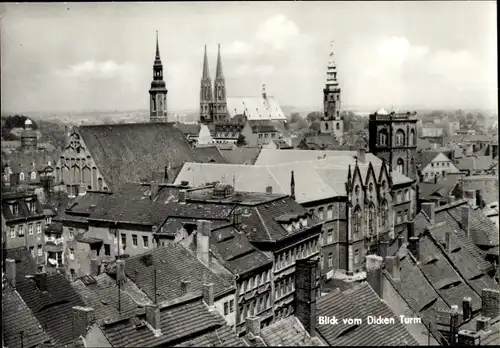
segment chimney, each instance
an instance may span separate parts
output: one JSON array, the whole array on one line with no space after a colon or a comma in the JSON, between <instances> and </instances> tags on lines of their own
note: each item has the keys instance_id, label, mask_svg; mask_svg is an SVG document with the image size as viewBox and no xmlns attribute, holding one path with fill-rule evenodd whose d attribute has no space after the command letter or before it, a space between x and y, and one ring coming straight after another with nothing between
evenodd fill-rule
<instances>
[{"instance_id":1,"label":"chimney","mask_svg":"<svg viewBox=\"0 0 500 348\"><path fill-rule=\"evenodd\" d=\"M179 194L178 201L179 203L184 204L186 203L186 190L179 190Z\"/></svg>"},{"instance_id":2,"label":"chimney","mask_svg":"<svg viewBox=\"0 0 500 348\"><path fill-rule=\"evenodd\" d=\"M94 276L98 276L100 272L99 273L99 269L100 267L99 262L97 258L91 258L90 263L90 275L96 277Z\"/></svg>"},{"instance_id":3,"label":"chimney","mask_svg":"<svg viewBox=\"0 0 500 348\"><path fill-rule=\"evenodd\" d=\"M491 318L482 316L481 316L476 319L476 330L477 332L482 331L488 331L490 327L490 322Z\"/></svg>"},{"instance_id":4,"label":"chimney","mask_svg":"<svg viewBox=\"0 0 500 348\"><path fill-rule=\"evenodd\" d=\"M295 186L294 171L291 171L291 180L290 184L291 190L291 198L295 200Z\"/></svg>"},{"instance_id":5,"label":"chimney","mask_svg":"<svg viewBox=\"0 0 500 348\"><path fill-rule=\"evenodd\" d=\"M154 305L145 305L146 315L146 322L153 332L155 337L158 337L162 335L161 328L161 324L160 309L158 305L156 304L152 304Z\"/></svg>"},{"instance_id":6,"label":"chimney","mask_svg":"<svg viewBox=\"0 0 500 348\"><path fill-rule=\"evenodd\" d=\"M46 283L47 281L47 273L43 272L40 272L36 273L34 278L38 289L43 292L47 291Z\"/></svg>"},{"instance_id":7,"label":"chimney","mask_svg":"<svg viewBox=\"0 0 500 348\"><path fill-rule=\"evenodd\" d=\"M380 241L379 244L379 256L380 256L385 259L388 253L389 242L385 241Z\"/></svg>"},{"instance_id":8,"label":"chimney","mask_svg":"<svg viewBox=\"0 0 500 348\"><path fill-rule=\"evenodd\" d=\"M435 224L435 203L433 202L423 202L421 205L421 210L426 214L430 221L431 225Z\"/></svg>"},{"instance_id":9,"label":"chimney","mask_svg":"<svg viewBox=\"0 0 500 348\"><path fill-rule=\"evenodd\" d=\"M465 192L465 196L467 200L470 207L474 209L476 206L476 191L474 190L466 190Z\"/></svg>"},{"instance_id":10,"label":"chimney","mask_svg":"<svg viewBox=\"0 0 500 348\"><path fill-rule=\"evenodd\" d=\"M469 214L470 209L469 205L464 205L460 207L461 217L461 225L462 229L468 237L470 235L470 231Z\"/></svg>"},{"instance_id":11,"label":"chimney","mask_svg":"<svg viewBox=\"0 0 500 348\"><path fill-rule=\"evenodd\" d=\"M458 333L458 345L463 346L473 346L480 345L480 334L478 333L466 330L460 330Z\"/></svg>"},{"instance_id":12,"label":"chimney","mask_svg":"<svg viewBox=\"0 0 500 348\"><path fill-rule=\"evenodd\" d=\"M251 334L255 337L259 337L260 336L261 322L259 317L253 316L246 319L246 328L247 334Z\"/></svg>"},{"instance_id":13,"label":"chimney","mask_svg":"<svg viewBox=\"0 0 500 348\"><path fill-rule=\"evenodd\" d=\"M465 321L471 319L472 319L473 314L472 313L472 308L471 303L472 299L469 297L464 297L463 301L462 302L462 306L463 320Z\"/></svg>"},{"instance_id":14,"label":"chimney","mask_svg":"<svg viewBox=\"0 0 500 348\"><path fill-rule=\"evenodd\" d=\"M212 307L214 306L214 284L212 283L204 283L203 286L202 292L203 300L206 304L207 306Z\"/></svg>"},{"instance_id":15,"label":"chimney","mask_svg":"<svg viewBox=\"0 0 500 348\"><path fill-rule=\"evenodd\" d=\"M447 253L450 253L451 251L451 233L450 231L446 231L445 236L445 249Z\"/></svg>"},{"instance_id":16,"label":"chimney","mask_svg":"<svg viewBox=\"0 0 500 348\"><path fill-rule=\"evenodd\" d=\"M272 194L273 192L273 187L271 186L267 186L266 189L266 193L268 194Z\"/></svg>"},{"instance_id":17,"label":"chimney","mask_svg":"<svg viewBox=\"0 0 500 348\"><path fill-rule=\"evenodd\" d=\"M156 197L158 193L158 184L152 181L151 180L150 187L150 198L153 202Z\"/></svg>"},{"instance_id":18,"label":"chimney","mask_svg":"<svg viewBox=\"0 0 500 348\"><path fill-rule=\"evenodd\" d=\"M387 256L385 260L386 265L386 269L394 280L399 280L400 276L400 261L399 256Z\"/></svg>"},{"instance_id":19,"label":"chimney","mask_svg":"<svg viewBox=\"0 0 500 348\"><path fill-rule=\"evenodd\" d=\"M409 238L414 237L415 235L415 225L414 221L411 221L407 223L408 237Z\"/></svg>"},{"instance_id":20,"label":"chimney","mask_svg":"<svg viewBox=\"0 0 500 348\"><path fill-rule=\"evenodd\" d=\"M404 242L404 235L403 237L402 235L398 237L398 249L399 249L403 246Z\"/></svg>"},{"instance_id":21,"label":"chimney","mask_svg":"<svg viewBox=\"0 0 500 348\"><path fill-rule=\"evenodd\" d=\"M439 174L435 173L434 178L434 184L437 184L438 180L438 175Z\"/></svg>"},{"instance_id":22,"label":"chimney","mask_svg":"<svg viewBox=\"0 0 500 348\"><path fill-rule=\"evenodd\" d=\"M410 251L417 261L420 259L420 248L419 237L411 237L409 241L408 250Z\"/></svg>"},{"instance_id":23,"label":"chimney","mask_svg":"<svg viewBox=\"0 0 500 348\"><path fill-rule=\"evenodd\" d=\"M311 336L314 336L316 331L316 322L317 318L316 311L316 303L317 293L319 289L317 282L318 260L310 259L297 259L295 265L295 316L299 319L306 330Z\"/></svg>"},{"instance_id":24,"label":"chimney","mask_svg":"<svg viewBox=\"0 0 500 348\"><path fill-rule=\"evenodd\" d=\"M211 264L210 247L211 223L211 221L199 220L197 223L196 244L197 248L197 256L200 261L210 268Z\"/></svg>"},{"instance_id":25,"label":"chimney","mask_svg":"<svg viewBox=\"0 0 500 348\"><path fill-rule=\"evenodd\" d=\"M363 148L359 148L357 152L357 158L359 163L365 163L366 161L366 150Z\"/></svg>"},{"instance_id":26,"label":"chimney","mask_svg":"<svg viewBox=\"0 0 500 348\"><path fill-rule=\"evenodd\" d=\"M16 261L13 259L7 258L6 260L5 258L6 268L6 278L9 284L14 288L16 287Z\"/></svg>"},{"instance_id":27,"label":"chimney","mask_svg":"<svg viewBox=\"0 0 500 348\"><path fill-rule=\"evenodd\" d=\"M241 220L242 212L240 208L235 208L233 212L233 223L235 228L238 229L241 227L242 222Z\"/></svg>"},{"instance_id":28,"label":"chimney","mask_svg":"<svg viewBox=\"0 0 500 348\"><path fill-rule=\"evenodd\" d=\"M458 307L457 305L453 305L451 306L451 310L450 317L451 315L450 324L450 344L453 345L455 344L456 340L458 324Z\"/></svg>"},{"instance_id":29,"label":"chimney","mask_svg":"<svg viewBox=\"0 0 500 348\"><path fill-rule=\"evenodd\" d=\"M164 169L164 183L168 183L169 177L168 170L168 166L165 166Z\"/></svg>"},{"instance_id":30,"label":"chimney","mask_svg":"<svg viewBox=\"0 0 500 348\"><path fill-rule=\"evenodd\" d=\"M86 330L94 323L95 319L95 314L94 309L90 307L74 306L72 308L73 314L72 318L73 336L78 337L85 334Z\"/></svg>"},{"instance_id":31,"label":"chimney","mask_svg":"<svg viewBox=\"0 0 500 348\"><path fill-rule=\"evenodd\" d=\"M181 280L181 296L185 296L186 295L190 292L191 282L187 280L183 280L182 282Z\"/></svg>"},{"instance_id":32,"label":"chimney","mask_svg":"<svg viewBox=\"0 0 500 348\"><path fill-rule=\"evenodd\" d=\"M126 281L125 268L125 261L120 259L116 261L116 281L118 282L122 282L122 283Z\"/></svg>"},{"instance_id":33,"label":"chimney","mask_svg":"<svg viewBox=\"0 0 500 348\"><path fill-rule=\"evenodd\" d=\"M382 268L383 258L379 256L375 255L366 255L366 279L368 283L377 294L381 298L383 298L383 289Z\"/></svg>"},{"instance_id":34,"label":"chimney","mask_svg":"<svg viewBox=\"0 0 500 348\"><path fill-rule=\"evenodd\" d=\"M447 203L450 204L454 202L455 200L455 196L453 195L448 195L448 199Z\"/></svg>"},{"instance_id":35,"label":"chimney","mask_svg":"<svg viewBox=\"0 0 500 348\"><path fill-rule=\"evenodd\" d=\"M483 289L481 295L482 305L482 309L481 311L483 316L491 318L496 318L499 314L500 301L499 290L489 289Z\"/></svg>"}]
</instances>

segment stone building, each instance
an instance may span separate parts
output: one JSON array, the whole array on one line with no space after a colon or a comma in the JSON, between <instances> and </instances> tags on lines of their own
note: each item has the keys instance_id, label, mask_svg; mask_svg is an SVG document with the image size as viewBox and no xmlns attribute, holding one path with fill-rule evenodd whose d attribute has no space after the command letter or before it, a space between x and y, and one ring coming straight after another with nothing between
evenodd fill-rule
<instances>
[{"instance_id":1,"label":"stone building","mask_svg":"<svg viewBox=\"0 0 500 348\"><path fill-rule=\"evenodd\" d=\"M210 124L214 122L223 122L229 119L227 111L226 92L225 80L222 68L222 64L220 50L220 45L219 43L218 50L216 73L214 84L214 89L212 94L212 88L207 53L207 49L205 44L203 68L200 91L200 122L206 124Z\"/></svg>"},{"instance_id":2,"label":"stone building","mask_svg":"<svg viewBox=\"0 0 500 348\"><path fill-rule=\"evenodd\" d=\"M158 33L157 31L156 42L156 51L155 60L153 66L153 80L151 83L151 87L149 91L150 97L150 122L155 123L163 122L167 122L167 96L168 90L167 90L165 81L163 79L163 67L160 56L158 38Z\"/></svg>"}]
</instances>

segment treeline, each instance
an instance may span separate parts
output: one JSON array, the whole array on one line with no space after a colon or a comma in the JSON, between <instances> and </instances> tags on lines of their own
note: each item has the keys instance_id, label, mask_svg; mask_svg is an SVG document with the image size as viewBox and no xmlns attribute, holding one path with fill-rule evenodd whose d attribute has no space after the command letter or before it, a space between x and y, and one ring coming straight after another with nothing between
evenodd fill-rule
<instances>
[{"instance_id":1,"label":"treeline","mask_svg":"<svg viewBox=\"0 0 500 348\"><path fill-rule=\"evenodd\" d=\"M292 113L290 117L290 127L296 130L302 130L307 129L313 131L319 131L320 127L320 120L323 114L322 112L316 111L311 112L304 118L298 113ZM344 120L344 132L356 132L364 130L368 128L368 119L369 118L357 115L350 111L344 111L340 113Z\"/></svg>"}]
</instances>

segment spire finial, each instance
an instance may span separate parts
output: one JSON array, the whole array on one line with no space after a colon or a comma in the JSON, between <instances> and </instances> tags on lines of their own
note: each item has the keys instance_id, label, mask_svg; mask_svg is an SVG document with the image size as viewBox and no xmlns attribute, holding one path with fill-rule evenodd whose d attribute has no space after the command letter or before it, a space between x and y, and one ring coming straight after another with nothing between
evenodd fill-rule
<instances>
[{"instance_id":1,"label":"spire finial","mask_svg":"<svg viewBox=\"0 0 500 348\"><path fill-rule=\"evenodd\" d=\"M329 59L327 67L327 73L326 84L329 86L338 86L337 78L336 65L334 59L334 42L332 39L330 42L330 48Z\"/></svg>"},{"instance_id":2,"label":"spire finial","mask_svg":"<svg viewBox=\"0 0 500 348\"><path fill-rule=\"evenodd\" d=\"M157 29L156 31L156 57L154 58L159 59L160 59L159 46L158 31Z\"/></svg>"},{"instance_id":3,"label":"spire finial","mask_svg":"<svg viewBox=\"0 0 500 348\"><path fill-rule=\"evenodd\" d=\"M222 68L221 56L220 49L220 44L218 44L218 55L217 60L216 75L216 79L224 79Z\"/></svg>"},{"instance_id":4,"label":"spire finial","mask_svg":"<svg viewBox=\"0 0 500 348\"><path fill-rule=\"evenodd\" d=\"M292 199L295 199L295 183L294 176L294 172L292 169L291 174L291 180L290 185L291 191L291 195L290 195Z\"/></svg>"},{"instance_id":5,"label":"spire finial","mask_svg":"<svg viewBox=\"0 0 500 348\"><path fill-rule=\"evenodd\" d=\"M205 43L204 57L203 66L202 79L205 80L210 80L209 66L208 62L207 51L207 46Z\"/></svg>"}]
</instances>

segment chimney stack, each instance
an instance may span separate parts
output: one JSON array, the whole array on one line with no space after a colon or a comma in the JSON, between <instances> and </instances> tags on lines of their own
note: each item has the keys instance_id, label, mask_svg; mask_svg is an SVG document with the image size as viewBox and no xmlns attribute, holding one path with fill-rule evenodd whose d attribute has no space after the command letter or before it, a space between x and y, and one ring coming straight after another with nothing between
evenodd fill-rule
<instances>
[{"instance_id":1,"label":"chimney stack","mask_svg":"<svg viewBox=\"0 0 500 348\"><path fill-rule=\"evenodd\" d=\"M400 263L399 256L387 256L385 260L386 268L386 269L394 280L399 280L400 278Z\"/></svg>"},{"instance_id":2,"label":"chimney stack","mask_svg":"<svg viewBox=\"0 0 500 348\"><path fill-rule=\"evenodd\" d=\"M434 176L434 184L437 184L438 180L438 178L439 174L435 173Z\"/></svg>"},{"instance_id":3,"label":"chimney stack","mask_svg":"<svg viewBox=\"0 0 500 348\"><path fill-rule=\"evenodd\" d=\"M450 253L451 251L451 233L450 231L446 231L445 236L445 249L447 253Z\"/></svg>"},{"instance_id":4,"label":"chimney stack","mask_svg":"<svg viewBox=\"0 0 500 348\"><path fill-rule=\"evenodd\" d=\"M411 237L409 243L408 248L417 261L420 260L420 244L419 237Z\"/></svg>"},{"instance_id":5,"label":"chimney stack","mask_svg":"<svg viewBox=\"0 0 500 348\"><path fill-rule=\"evenodd\" d=\"M433 202L423 202L421 205L421 210L426 214L430 221L431 225L434 225L435 223L435 203Z\"/></svg>"},{"instance_id":6,"label":"chimney stack","mask_svg":"<svg viewBox=\"0 0 500 348\"><path fill-rule=\"evenodd\" d=\"M363 148L359 148L357 152L357 158L359 163L365 163L366 161L366 150Z\"/></svg>"},{"instance_id":7,"label":"chimney stack","mask_svg":"<svg viewBox=\"0 0 500 348\"><path fill-rule=\"evenodd\" d=\"M465 192L465 196L468 202L468 204L471 208L475 209L476 205L476 191L474 190L466 190Z\"/></svg>"},{"instance_id":8,"label":"chimney stack","mask_svg":"<svg viewBox=\"0 0 500 348\"><path fill-rule=\"evenodd\" d=\"M469 205L462 205L460 209L461 215L461 225L462 229L468 237L470 234L470 222L469 224L470 215L469 213L470 209Z\"/></svg>"},{"instance_id":9,"label":"chimney stack","mask_svg":"<svg viewBox=\"0 0 500 348\"><path fill-rule=\"evenodd\" d=\"M190 292L191 282L187 280L183 280L182 282L181 280L181 296L185 296L186 295Z\"/></svg>"},{"instance_id":10,"label":"chimney stack","mask_svg":"<svg viewBox=\"0 0 500 348\"><path fill-rule=\"evenodd\" d=\"M214 284L212 283L206 283L204 284L203 285L202 293L203 297L203 300L206 304L207 306L212 307L214 306Z\"/></svg>"},{"instance_id":11,"label":"chimney stack","mask_svg":"<svg viewBox=\"0 0 500 348\"><path fill-rule=\"evenodd\" d=\"M262 97L263 99L267 99L266 85L264 83L262 86Z\"/></svg>"},{"instance_id":12,"label":"chimney stack","mask_svg":"<svg viewBox=\"0 0 500 348\"><path fill-rule=\"evenodd\" d=\"M203 220L199 220L197 223L196 244L197 248L197 255L198 259L202 262L208 267L210 268L211 264L210 245L211 225L211 221Z\"/></svg>"},{"instance_id":13,"label":"chimney stack","mask_svg":"<svg viewBox=\"0 0 500 348\"><path fill-rule=\"evenodd\" d=\"M168 183L169 178L168 169L170 167L166 166L164 168L164 183Z\"/></svg>"},{"instance_id":14,"label":"chimney stack","mask_svg":"<svg viewBox=\"0 0 500 348\"><path fill-rule=\"evenodd\" d=\"M178 201L179 203L184 204L186 203L186 190L179 190L179 196Z\"/></svg>"},{"instance_id":15,"label":"chimney stack","mask_svg":"<svg viewBox=\"0 0 500 348\"><path fill-rule=\"evenodd\" d=\"M476 319L476 330L477 332L482 331L488 331L490 327L490 322L491 318L482 316L481 316Z\"/></svg>"},{"instance_id":16,"label":"chimney stack","mask_svg":"<svg viewBox=\"0 0 500 348\"><path fill-rule=\"evenodd\" d=\"M259 337L260 336L261 322L259 317L253 316L246 319L246 328L247 334L251 334L255 337Z\"/></svg>"},{"instance_id":17,"label":"chimney stack","mask_svg":"<svg viewBox=\"0 0 500 348\"><path fill-rule=\"evenodd\" d=\"M158 184L152 181L151 180L150 187L150 198L153 202L156 197L158 193Z\"/></svg>"},{"instance_id":18,"label":"chimney stack","mask_svg":"<svg viewBox=\"0 0 500 348\"><path fill-rule=\"evenodd\" d=\"M116 261L116 281L122 283L126 281L125 268L125 261L120 259Z\"/></svg>"},{"instance_id":19,"label":"chimney stack","mask_svg":"<svg viewBox=\"0 0 500 348\"><path fill-rule=\"evenodd\" d=\"M295 185L294 172L292 169L291 174L291 180L290 184L291 190L291 198L295 200Z\"/></svg>"},{"instance_id":20,"label":"chimney stack","mask_svg":"<svg viewBox=\"0 0 500 348\"><path fill-rule=\"evenodd\" d=\"M385 241L380 241L379 244L379 256L381 256L384 260L388 253L389 242Z\"/></svg>"},{"instance_id":21,"label":"chimney stack","mask_svg":"<svg viewBox=\"0 0 500 348\"><path fill-rule=\"evenodd\" d=\"M377 294L381 298L383 298L383 281L382 276L383 278L382 270L383 258L379 256L375 255L366 255L366 279L368 283Z\"/></svg>"},{"instance_id":22,"label":"chimney stack","mask_svg":"<svg viewBox=\"0 0 500 348\"><path fill-rule=\"evenodd\" d=\"M472 319L473 314L472 313L472 307L471 303L472 299L469 297L464 297L463 301L462 302L462 306L463 320L465 321L469 319Z\"/></svg>"},{"instance_id":23,"label":"chimney stack","mask_svg":"<svg viewBox=\"0 0 500 348\"><path fill-rule=\"evenodd\" d=\"M266 189L266 193L268 194L272 194L273 192L273 187L271 186L267 186Z\"/></svg>"},{"instance_id":24,"label":"chimney stack","mask_svg":"<svg viewBox=\"0 0 500 348\"><path fill-rule=\"evenodd\" d=\"M415 225L414 221L411 221L407 223L408 237L409 238L414 237L415 235Z\"/></svg>"},{"instance_id":25,"label":"chimney stack","mask_svg":"<svg viewBox=\"0 0 500 348\"><path fill-rule=\"evenodd\" d=\"M76 306L72 307L73 313L72 321L73 321L73 337L79 337L80 335L84 335L88 327L89 327L94 323L95 319L95 313L94 309L90 307Z\"/></svg>"},{"instance_id":26,"label":"chimney stack","mask_svg":"<svg viewBox=\"0 0 500 348\"><path fill-rule=\"evenodd\" d=\"M95 277L99 275L99 269L100 267L98 259L94 257L92 257L90 261L90 275Z\"/></svg>"},{"instance_id":27,"label":"chimney stack","mask_svg":"<svg viewBox=\"0 0 500 348\"><path fill-rule=\"evenodd\" d=\"M316 322L317 318L316 313L316 303L317 293L319 289L317 282L318 260L310 259L297 259L295 266L295 316L299 319L306 330L311 336L314 336L316 331Z\"/></svg>"},{"instance_id":28,"label":"chimney stack","mask_svg":"<svg viewBox=\"0 0 500 348\"><path fill-rule=\"evenodd\" d=\"M241 216L242 218L242 212L240 208L235 208L233 212L233 223L235 228L238 229L241 227L242 221Z\"/></svg>"},{"instance_id":29,"label":"chimney stack","mask_svg":"<svg viewBox=\"0 0 500 348\"><path fill-rule=\"evenodd\" d=\"M398 237L398 249L399 249L403 246L404 242L404 235L403 237L402 235Z\"/></svg>"},{"instance_id":30,"label":"chimney stack","mask_svg":"<svg viewBox=\"0 0 500 348\"><path fill-rule=\"evenodd\" d=\"M145 305L146 315L146 320L148 325L151 329L153 332L155 337L158 337L162 335L161 328L161 322L160 309L158 305L156 304L152 304L154 305Z\"/></svg>"},{"instance_id":31,"label":"chimney stack","mask_svg":"<svg viewBox=\"0 0 500 348\"><path fill-rule=\"evenodd\" d=\"M13 259L7 258L6 260L5 258L6 268L6 278L9 284L14 288L16 287L16 261Z\"/></svg>"},{"instance_id":32,"label":"chimney stack","mask_svg":"<svg viewBox=\"0 0 500 348\"><path fill-rule=\"evenodd\" d=\"M46 283L47 281L47 273L43 272L39 272L35 274L35 281L38 289L43 292L47 291Z\"/></svg>"},{"instance_id":33,"label":"chimney stack","mask_svg":"<svg viewBox=\"0 0 500 348\"><path fill-rule=\"evenodd\" d=\"M482 305L482 309L481 311L483 316L491 318L495 318L499 315L500 299L500 291L492 289L483 289L481 295Z\"/></svg>"}]
</instances>

